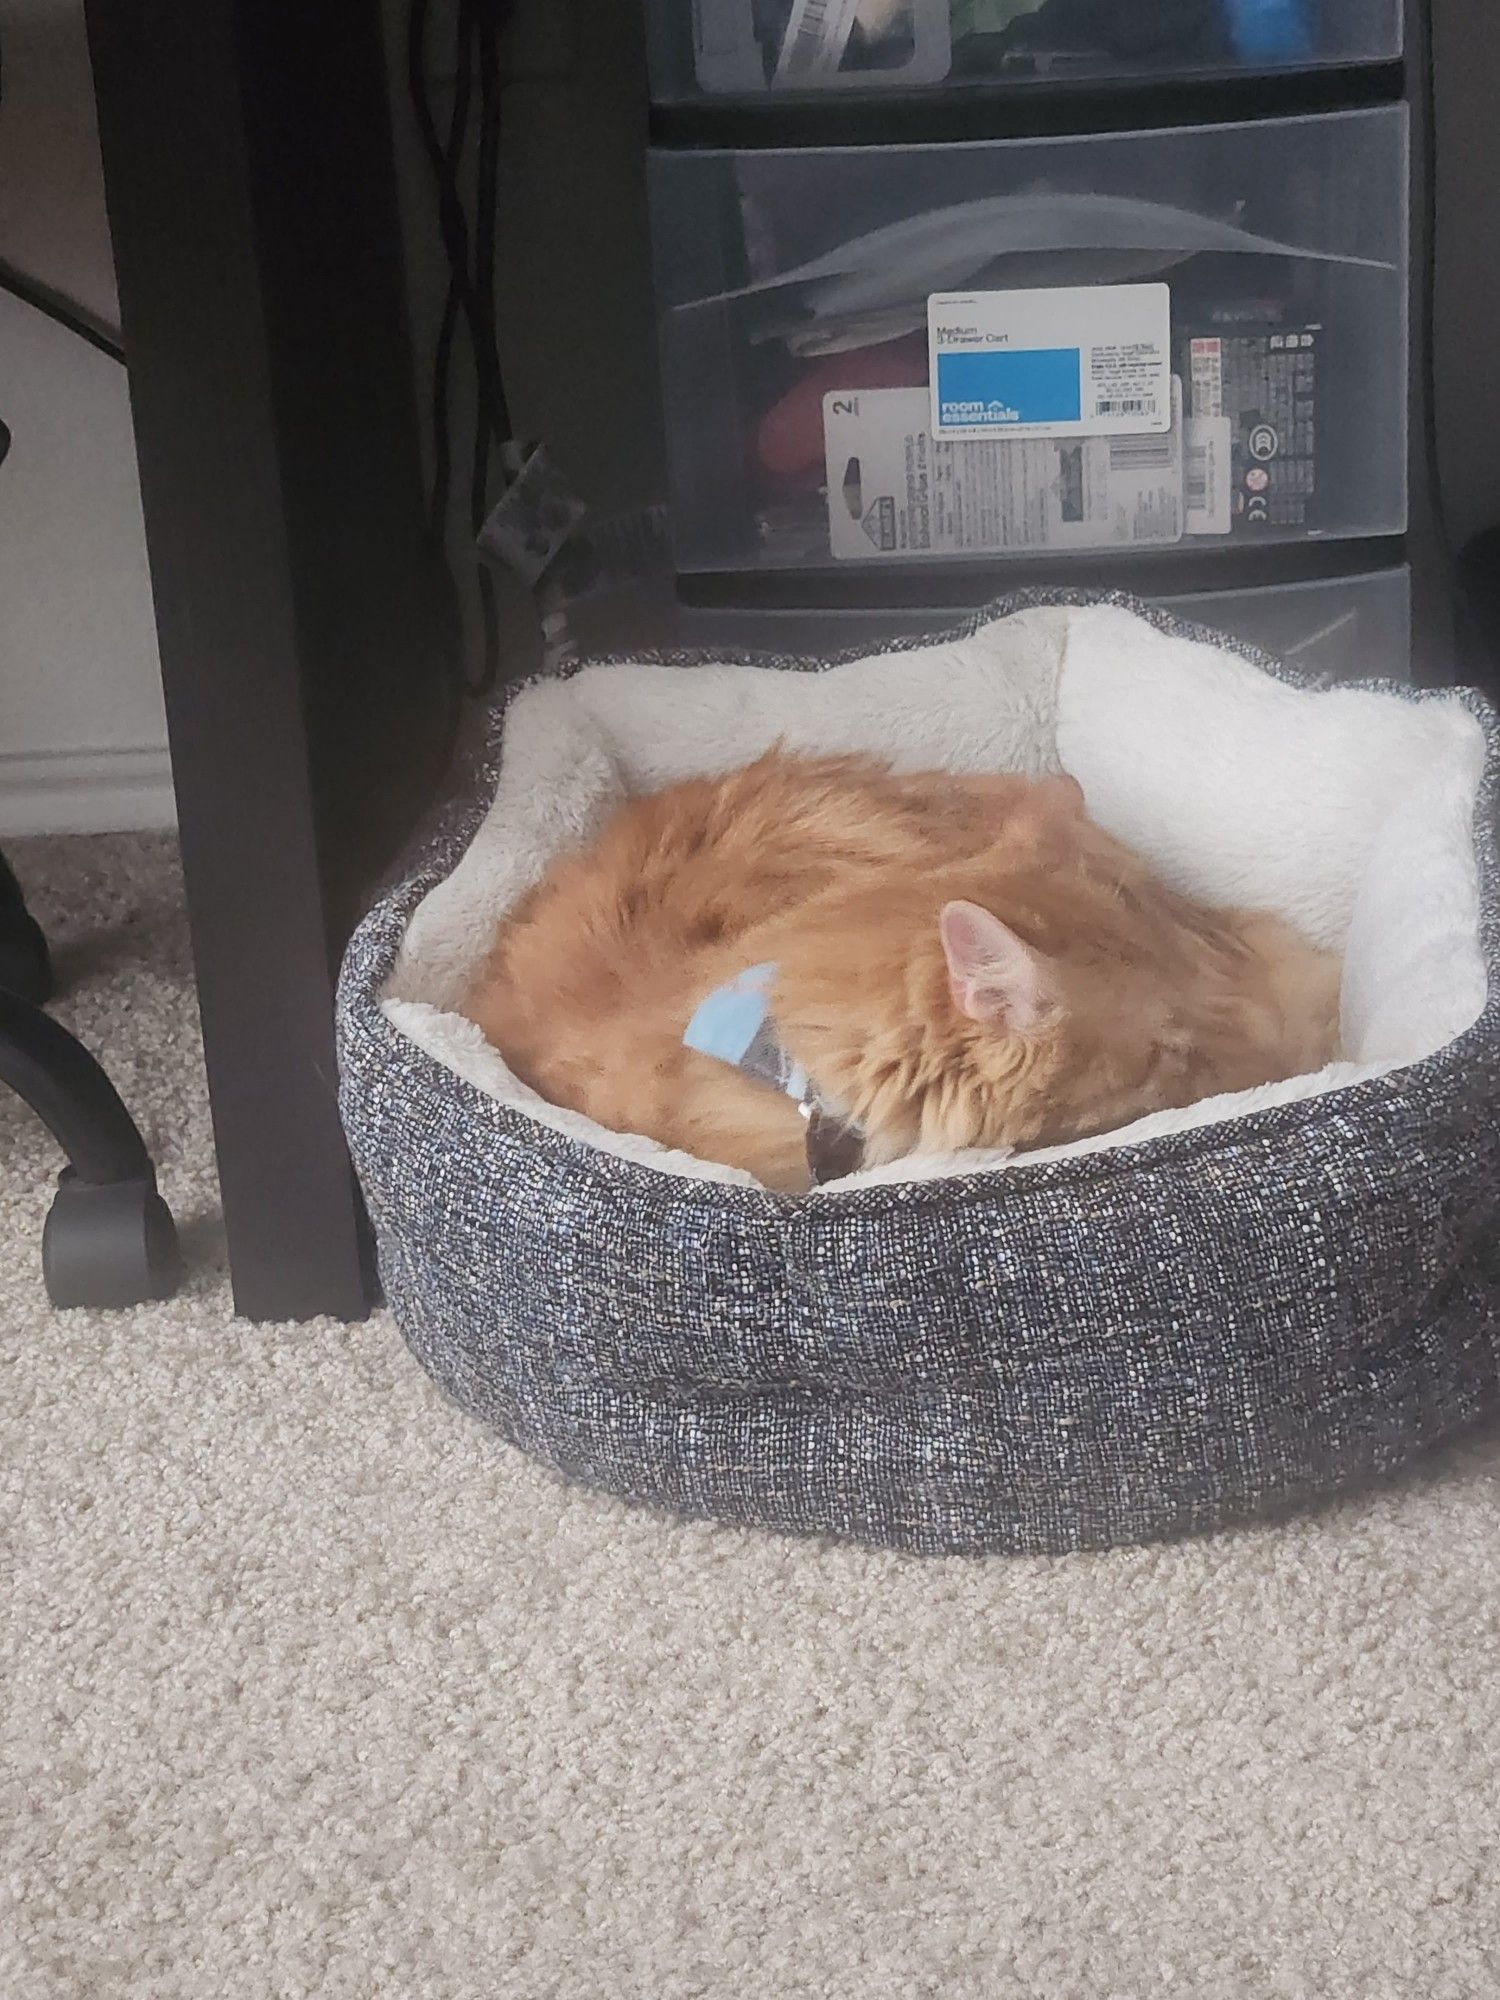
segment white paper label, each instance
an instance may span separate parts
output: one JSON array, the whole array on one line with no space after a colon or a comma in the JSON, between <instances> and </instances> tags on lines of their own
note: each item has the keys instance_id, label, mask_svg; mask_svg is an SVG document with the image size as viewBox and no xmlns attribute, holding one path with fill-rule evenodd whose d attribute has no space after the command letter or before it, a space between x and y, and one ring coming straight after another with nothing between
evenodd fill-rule
<instances>
[{"instance_id":1,"label":"white paper label","mask_svg":"<svg viewBox=\"0 0 1500 2000\"><path fill-rule=\"evenodd\" d=\"M941 439L1012 437L1050 438L1166 432L1171 426L1169 286L1154 284L932 294L927 302L933 435Z\"/></svg>"},{"instance_id":2,"label":"white paper label","mask_svg":"<svg viewBox=\"0 0 1500 2000\"><path fill-rule=\"evenodd\" d=\"M1183 476L1185 532L1190 535L1228 535L1232 529L1232 423L1227 416L1189 416L1184 421Z\"/></svg>"},{"instance_id":3,"label":"white paper label","mask_svg":"<svg viewBox=\"0 0 1500 2000\"><path fill-rule=\"evenodd\" d=\"M1029 441L989 438L951 443L932 437L929 393L922 388L831 392L823 402L831 551L839 559L862 560L1022 550L1076 550L1176 542L1183 535L1181 385L1172 377L1169 394L1176 421L1164 434Z\"/></svg>"}]
</instances>

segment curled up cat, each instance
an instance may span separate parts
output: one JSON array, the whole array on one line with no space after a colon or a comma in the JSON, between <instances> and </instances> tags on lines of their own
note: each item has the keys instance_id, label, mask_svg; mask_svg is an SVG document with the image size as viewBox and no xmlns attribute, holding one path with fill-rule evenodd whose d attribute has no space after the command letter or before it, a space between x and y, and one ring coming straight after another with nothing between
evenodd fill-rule
<instances>
[{"instance_id":1,"label":"curled up cat","mask_svg":"<svg viewBox=\"0 0 1500 2000\"><path fill-rule=\"evenodd\" d=\"M1113 1129L1152 1112L1318 1069L1336 1056L1339 963L1273 914L1210 908L1179 893L1090 819L1073 778L897 772L872 757L799 757L778 748L727 776L693 779L623 805L587 847L558 859L506 919L461 1008L538 1094L610 1128L746 1170L770 1188L794 1194L827 1175L818 1147L840 1172L920 1154L1050 1145Z\"/></svg>"}]
</instances>

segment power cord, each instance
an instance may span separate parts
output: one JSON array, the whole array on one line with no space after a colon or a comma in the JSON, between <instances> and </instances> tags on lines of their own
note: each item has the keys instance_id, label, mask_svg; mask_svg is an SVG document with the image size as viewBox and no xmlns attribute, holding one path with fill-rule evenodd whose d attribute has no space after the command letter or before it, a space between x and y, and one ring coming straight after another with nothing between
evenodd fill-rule
<instances>
[{"instance_id":1,"label":"power cord","mask_svg":"<svg viewBox=\"0 0 1500 2000\"><path fill-rule=\"evenodd\" d=\"M124 363L125 352L117 333L94 320L80 307L5 261L0 259L0 289L117 362Z\"/></svg>"},{"instance_id":2,"label":"power cord","mask_svg":"<svg viewBox=\"0 0 1500 2000\"><path fill-rule=\"evenodd\" d=\"M82 308L0 258L0 291L11 296L116 361L124 362L124 350L117 333L96 321ZM0 104L3 104L4 79L3 42L0 42Z\"/></svg>"},{"instance_id":3,"label":"power cord","mask_svg":"<svg viewBox=\"0 0 1500 2000\"><path fill-rule=\"evenodd\" d=\"M468 480L471 531L476 537L487 515L495 454L511 440L511 424L499 357L495 305L501 81L500 40L514 0L458 0L453 68L453 94L445 131L441 131L427 75L431 0L411 0L407 20L407 84L418 132L435 180L439 229L450 275L433 356L433 477L429 500L429 528L448 561L446 533L454 473L452 399L454 349L461 327L466 334L475 376L476 414ZM476 697L487 693L499 678L498 616L493 578L477 560L470 573L478 605L480 660L477 673L461 672L463 691ZM479 109L474 150L474 223L470 230L463 181L476 93ZM448 563L456 591L462 586Z\"/></svg>"}]
</instances>

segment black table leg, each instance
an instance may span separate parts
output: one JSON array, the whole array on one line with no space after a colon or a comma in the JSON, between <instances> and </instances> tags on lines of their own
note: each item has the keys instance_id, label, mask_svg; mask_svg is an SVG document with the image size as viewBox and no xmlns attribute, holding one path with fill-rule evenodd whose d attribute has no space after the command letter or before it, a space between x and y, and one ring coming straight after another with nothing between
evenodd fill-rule
<instances>
[{"instance_id":1,"label":"black table leg","mask_svg":"<svg viewBox=\"0 0 1500 2000\"><path fill-rule=\"evenodd\" d=\"M378 7L370 0L323 8L297 0L88 0L88 16L220 1175L237 1310L256 1319L363 1313L370 1287L361 1217L337 1114L331 1002L338 954L361 902L436 781L448 717L450 622L440 572L426 544Z\"/></svg>"}]
</instances>

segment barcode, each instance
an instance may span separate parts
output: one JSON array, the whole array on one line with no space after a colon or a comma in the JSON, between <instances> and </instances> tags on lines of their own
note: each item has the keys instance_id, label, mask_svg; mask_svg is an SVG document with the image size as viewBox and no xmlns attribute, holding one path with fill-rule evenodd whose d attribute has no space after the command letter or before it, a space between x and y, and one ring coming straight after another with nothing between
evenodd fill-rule
<instances>
[{"instance_id":1,"label":"barcode","mask_svg":"<svg viewBox=\"0 0 1500 2000\"><path fill-rule=\"evenodd\" d=\"M1219 417L1222 413L1223 378L1221 344L1219 339L1194 338L1190 345L1191 408L1194 416L1200 418Z\"/></svg>"},{"instance_id":2,"label":"barcode","mask_svg":"<svg viewBox=\"0 0 1500 2000\"><path fill-rule=\"evenodd\" d=\"M1185 504L1189 512L1207 512L1209 505L1209 452L1205 446L1190 447L1185 451L1184 466L1184 482Z\"/></svg>"},{"instance_id":3,"label":"barcode","mask_svg":"<svg viewBox=\"0 0 1500 2000\"><path fill-rule=\"evenodd\" d=\"M1139 438L1135 437L1115 438L1108 440L1111 472L1170 468L1173 461L1173 434L1169 432L1157 437Z\"/></svg>"},{"instance_id":4,"label":"barcode","mask_svg":"<svg viewBox=\"0 0 1500 2000\"><path fill-rule=\"evenodd\" d=\"M1223 417L1194 417L1185 422L1183 441L1183 491L1188 535L1228 535L1232 529L1232 500L1229 481L1231 462L1230 420Z\"/></svg>"},{"instance_id":5,"label":"barcode","mask_svg":"<svg viewBox=\"0 0 1500 2000\"><path fill-rule=\"evenodd\" d=\"M1157 402L1153 398L1109 399L1098 401L1096 412L1098 416L1155 415Z\"/></svg>"}]
</instances>

